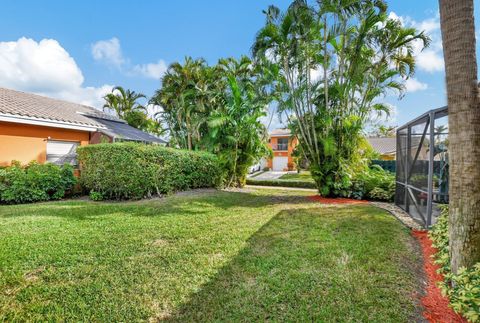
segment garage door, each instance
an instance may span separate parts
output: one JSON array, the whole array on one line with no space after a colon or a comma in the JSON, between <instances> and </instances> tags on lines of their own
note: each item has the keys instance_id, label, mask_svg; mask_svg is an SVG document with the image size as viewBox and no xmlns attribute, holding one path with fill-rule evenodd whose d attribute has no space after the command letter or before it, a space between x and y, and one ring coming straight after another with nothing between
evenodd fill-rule
<instances>
[{"instance_id":1,"label":"garage door","mask_svg":"<svg viewBox=\"0 0 480 323\"><path fill-rule=\"evenodd\" d=\"M76 149L79 145L79 142L60 141L49 140L47 143L47 161L55 164L62 165L66 163L73 165L77 165L76 155Z\"/></svg>"},{"instance_id":2,"label":"garage door","mask_svg":"<svg viewBox=\"0 0 480 323\"><path fill-rule=\"evenodd\" d=\"M274 157L273 160L273 171L282 171L287 169L288 163L288 157Z\"/></svg>"}]
</instances>

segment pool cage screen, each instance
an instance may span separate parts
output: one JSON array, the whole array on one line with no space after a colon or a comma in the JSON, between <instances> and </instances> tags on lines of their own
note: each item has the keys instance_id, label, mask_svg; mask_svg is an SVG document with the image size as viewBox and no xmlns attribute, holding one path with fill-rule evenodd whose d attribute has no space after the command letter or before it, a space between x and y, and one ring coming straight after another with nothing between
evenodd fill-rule
<instances>
[{"instance_id":1,"label":"pool cage screen","mask_svg":"<svg viewBox=\"0 0 480 323\"><path fill-rule=\"evenodd\" d=\"M440 212L439 205L448 203L448 111L447 107L432 110L411 121L397 130L397 148L396 185L395 204L402 208L413 218L427 228L434 224Z\"/></svg>"}]
</instances>

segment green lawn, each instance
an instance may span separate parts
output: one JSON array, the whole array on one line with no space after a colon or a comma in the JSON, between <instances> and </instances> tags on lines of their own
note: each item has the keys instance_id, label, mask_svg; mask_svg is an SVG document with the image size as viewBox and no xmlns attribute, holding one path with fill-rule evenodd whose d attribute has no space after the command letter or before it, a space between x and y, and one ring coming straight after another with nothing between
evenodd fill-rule
<instances>
[{"instance_id":1,"label":"green lawn","mask_svg":"<svg viewBox=\"0 0 480 323\"><path fill-rule=\"evenodd\" d=\"M309 171L303 171L300 173L288 173L283 175L278 179L283 180L290 180L301 181L314 182L314 181Z\"/></svg>"},{"instance_id":2,"label":"green lawn","mask_svg":"<svg viewBox=\"0 0 480 323\"><path fill-rule=\"evenodd\" d=\"M71 201L15 206L0 206L0 321L142 321L146 320L199 321L353 321L410 322L419 317L415 296L420 282L413 273L418 269L419 260L408 231L389 214L371 206L325 206L305 201L306 192L265 190L253 190L248 192L208 192L179 195L157 200L123 203L97 203L85 201Z\"/></svg>"}]
</instances>

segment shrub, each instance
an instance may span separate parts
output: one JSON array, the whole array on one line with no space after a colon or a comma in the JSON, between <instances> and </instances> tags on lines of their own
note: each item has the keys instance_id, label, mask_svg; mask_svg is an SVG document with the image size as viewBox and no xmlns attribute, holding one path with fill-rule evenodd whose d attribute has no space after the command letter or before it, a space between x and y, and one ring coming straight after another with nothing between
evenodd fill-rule
<instances>
[{"instance_id":1,"label":"shrub","mask_svg":"<svg viewBox=\"0 0 480 323\"><path fill-rule=\"evenodd\" d=\"M100 194L103 199L137 199L189 189L205 187L214 187L221 184L222 172L217 159L214 155L203 152L196 152L167 148L159 146L131 143L115 143L113 144L101 144L85 146L78 149L78 156L81 166L81 184L88 190Z\"/></svg>"},{"instance_id":2,"label":"shrub","mask_svg":"<svg viewBox=\"0 0 480 323\"><path fill-rule=\"evenodd\" d=\"M97 192L93 190L91 190L89 194L90 199L94 201L100 201L104 199L103 194L99 192Z\"/></svg>"},{"instance_id":3,"label":"shrub","mask_svg":"<svg viewBox=\"0 0 480 323\"><path fill-rule=\"evenodd\" d=\"M354 177L352 183L350 196L354 198L387 201L393 201L395 193L395 176L393 173L383 170L379 165L372 165L372 166Z\"/></svg>"},{"instance_id":4,"label":"shrub","mask_svg":"<svg viewBox=\"0 0 480 323\"><path fill-rule=\"evenodd\" d=\"M440 283L440 287L444 295L448 296L451 306L455 312L460 313L471 322L478 322L480 319L480 262L468 269L462 267L455 276L450 270L449 245L448 222L448 207L444 206L440 216L429 234L433 242L432 244L438 251L435 255L435 263L440 266L439 272L444 273L444 282Z\"/></svg>"},{"instance_id":5,"label":"shrub","mask_svg":"<svg viewBox=\"0 0 480 323\"><path fill-rule=\"evenodd\" d=\"M248 178L245 182L249 185L271 186L280 187L286 187L307 188L315 188L317 187L315 183L313 182L300 181L290 180L260 180L252 178Z\"/></svg>"},{"instance_id":6,"label":"shrub","mask_svg":"<svg viewBox=\"0 0 480 323\"><path fill-rule=\"evenodd\" d=\"M12 166L4 168L0 170L0 202L12 204L19 203L26 203L59 199L65 196L66 192L72 189L76 182L72 165L58 166L50 163L40 164L36 162L32 162L23 167L18 162L14 162Z\"/></svg>"}]
</instances>

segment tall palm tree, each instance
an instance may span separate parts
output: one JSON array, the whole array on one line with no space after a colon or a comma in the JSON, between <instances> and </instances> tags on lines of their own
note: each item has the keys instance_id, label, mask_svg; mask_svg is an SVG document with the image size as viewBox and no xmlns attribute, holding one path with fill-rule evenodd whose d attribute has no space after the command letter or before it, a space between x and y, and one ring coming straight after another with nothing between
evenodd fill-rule
<instances>
[{"instance_id":1,"label":"tall palm tree","mask_svg":"<svg viewBox=\"0 0 480 323\"><path fill-rule=\"evenodd\" d=\"M295 130L307 158L311 161L310 170L322 195L332 195L345 194L356 166L362 164L357 161L362 129L372 113L389 113L389 107L378 102L378 98L393 91L403 92L404 86L402 81L413 75L415 66L414 45L419 39L426 47L430 39L422 32L402 26L400 22L388 18L384 1L358 0L331 0L317 1L318 5L311 8L306 0L294 0L285 12L271 6L266 12L266 24L257 34L252 50L256 60L276 65L277 77L273 85L277 91L276 97L281 111L286 111L290 118L289 122L295 124ZM312 73L323 69L323 77L313 78Z\"/></svg>"},{"instance_id":2,"label":"tall palm tree","mask_svg":"<svg viewBox=\"0 0 480 323\"><path fill-rule=\"evenodd\" d=\"M449 149L450 163L449 190L450 194L449 223L451 267L453 272L457 273L460 267L469 267L480 261L480 170L479 166L480 158L480 102L477 75L476 48L474 18L474 0L439 0L442 36L446 71L446 79L449 120Z\"/></svg>"},{"instance_id":3,"label":"tall palm tree","mask_svg":"<svg viewBox=\"0 0 480 323\"><path fill-rule=\"evenodd\" d=\"M182 64L177 62L171 64L168 69L162 80L162 88L156 91L150 102L162 107L164 110L157 115L166 121L170 134L177 142L180 147L191 150L197 149L201 138L201 129L206 123L205 113L213 102L215 97L212 93L212 88L215 83L211 81L214 75L204 59L193 59L187 56Z\"/></svg>"}]
</instances>

